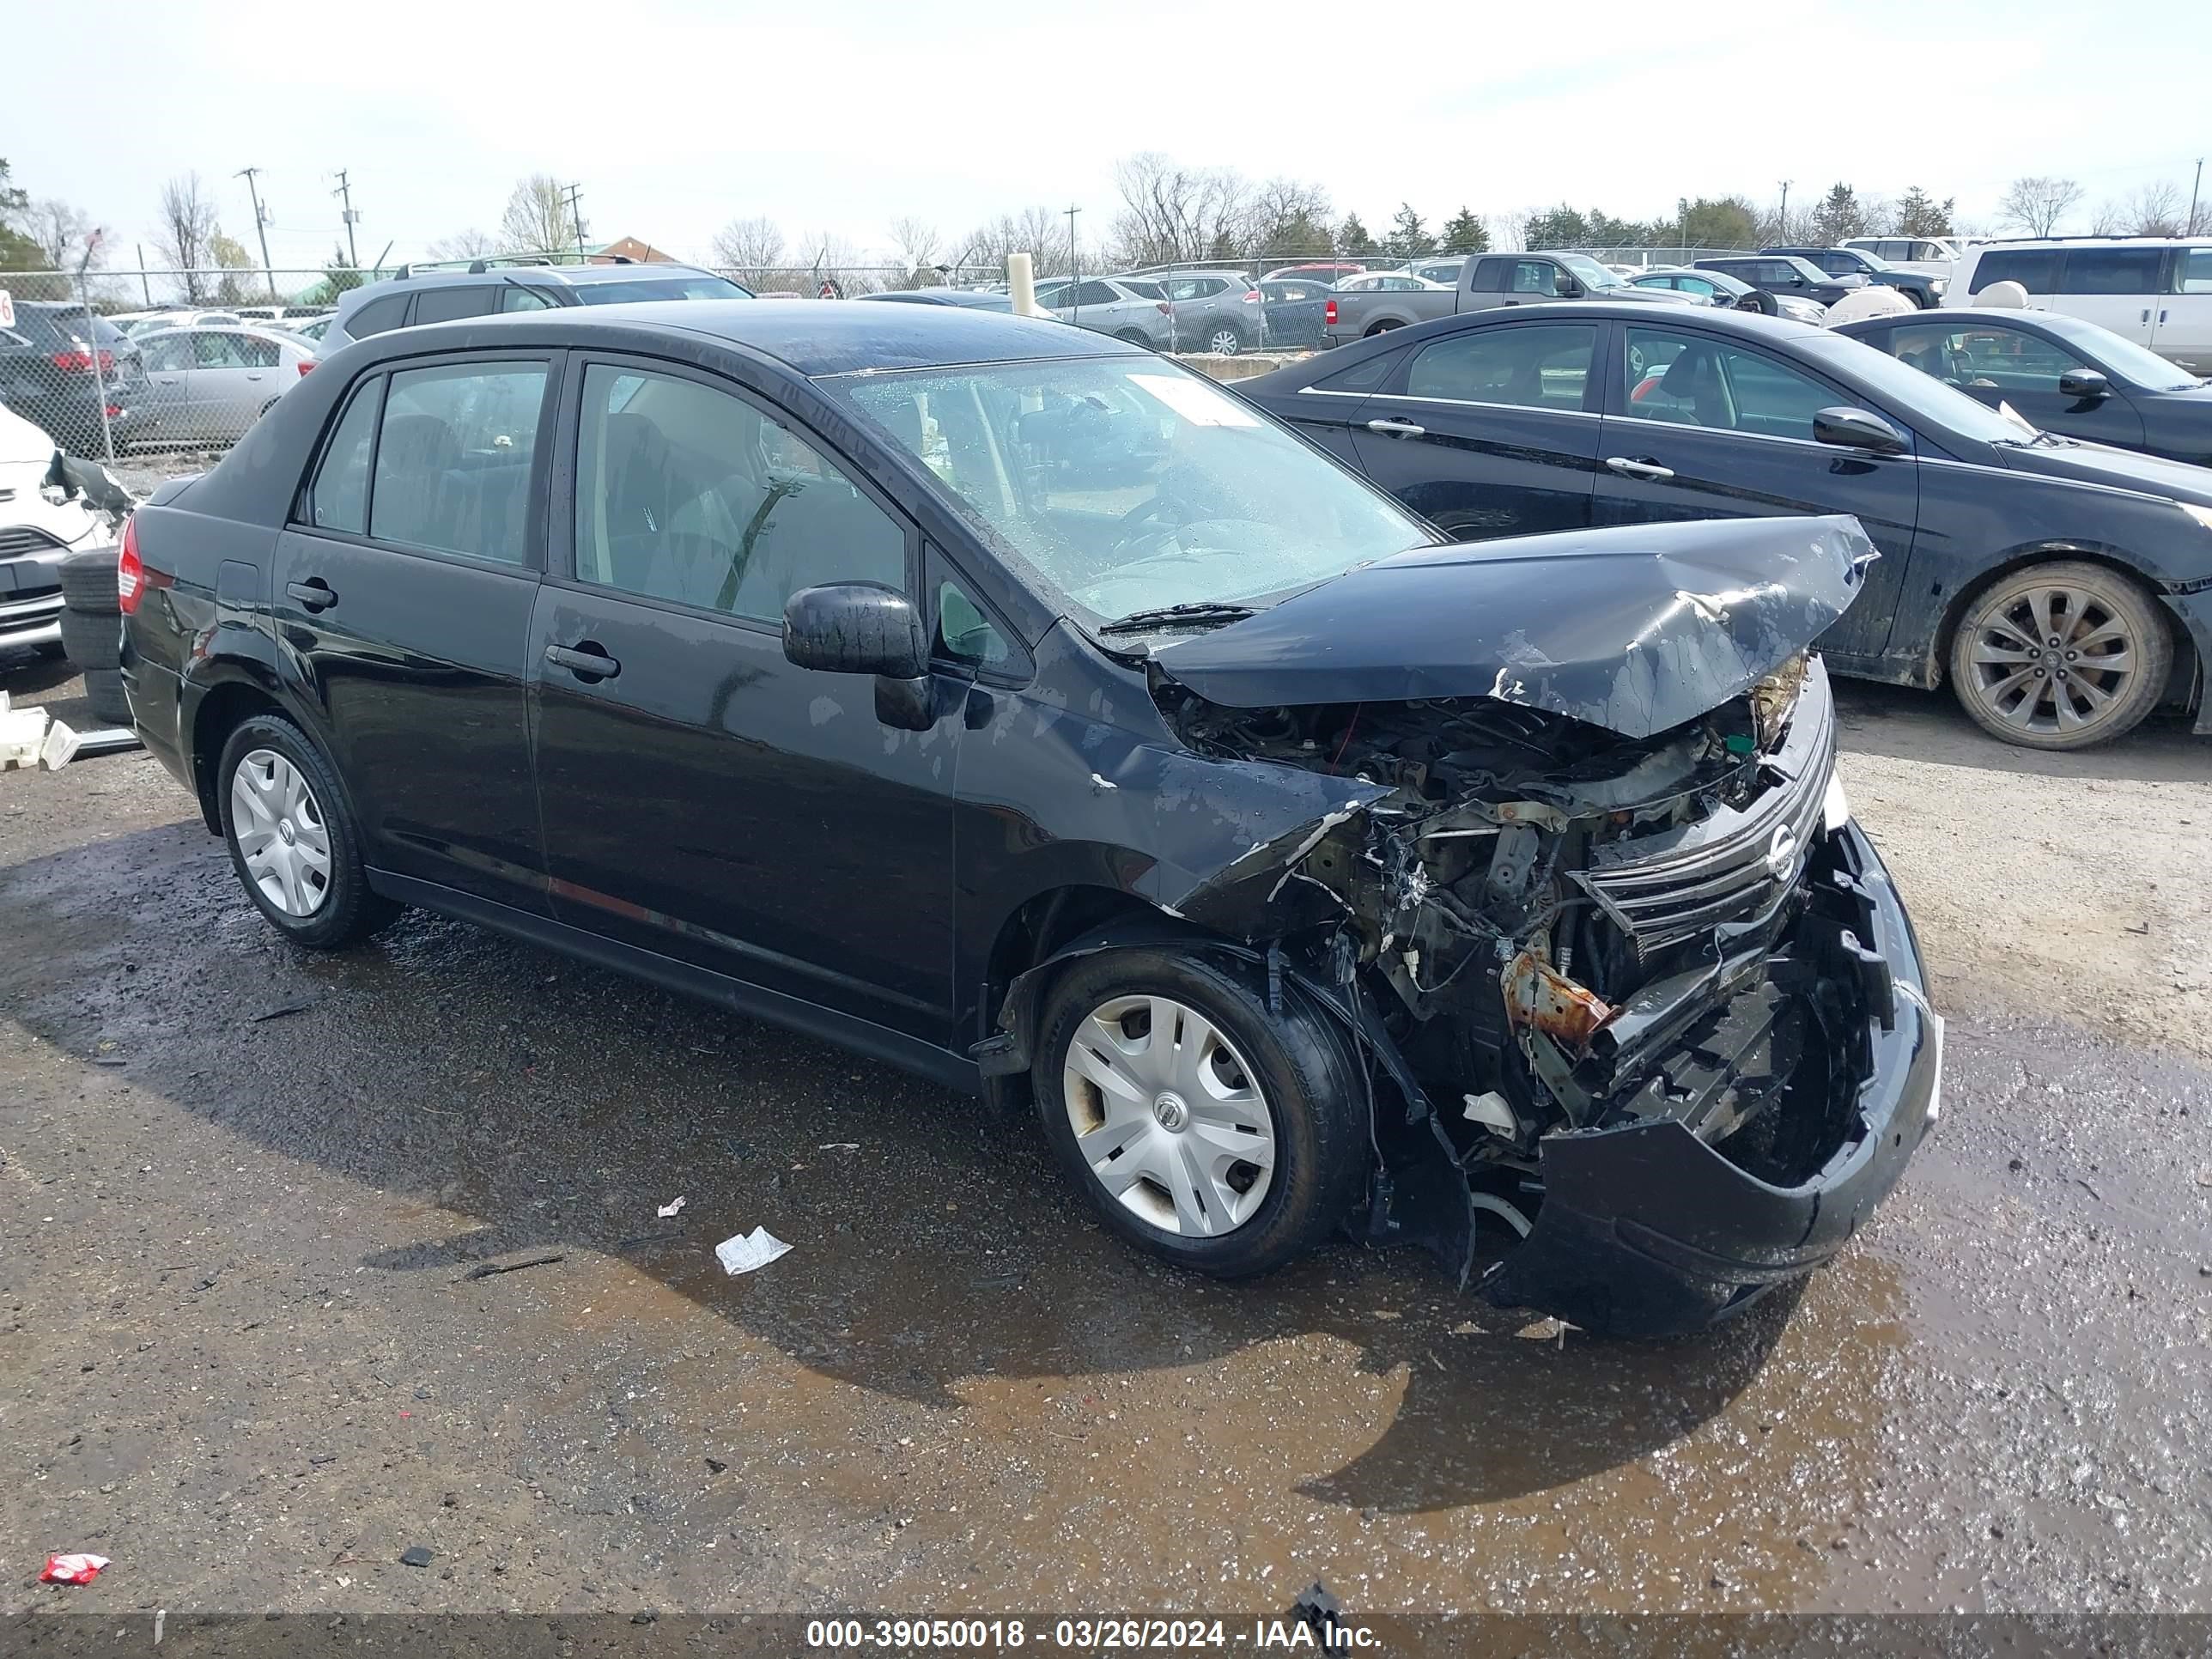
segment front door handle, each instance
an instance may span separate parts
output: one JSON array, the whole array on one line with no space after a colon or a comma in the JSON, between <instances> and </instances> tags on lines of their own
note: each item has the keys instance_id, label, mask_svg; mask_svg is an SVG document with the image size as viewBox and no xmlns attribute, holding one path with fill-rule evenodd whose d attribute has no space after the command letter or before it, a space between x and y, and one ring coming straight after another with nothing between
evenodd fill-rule
<instances>
[{"instance_id":1,"label":"front door handle","mask_svg":"<svg viewBox=\"0 0 2212 1659\"><path fill-rule=\"evenodd\" d=\"M621 670L618 660L605 653L596 641L586 640L574 648L556 644L546 646L544 655L549 663L565 669L588 683L617 677Z\"/></svg>"},{"instance_id":2,"label":"front door handle","mask_svg":"<svg viewBox=\"0 0 2212 1659\"><path fill-rule=\"evenodd\" d=\"M1672 470L1646 459L1614 457L1607 459L1605 465L1611 470L1624 476L1650 481L1662 481L1674 478L1674 474Z\"/></svg>"},{"instance_id":3,"label":"front door handle","mask_svg":"<svg viewBox=\"0 0 2212 1659\"><path fill-rule=\"evenodd\" d=\"M1396 437L1420 437L1425 435L1425 428L1420 425L1398 419L1379 418L1366 422L1368 429L1377 434Z\"/></svg>"},{"instance_id":4,"label":"front door handle","mask_svg":"<svg viewBox=\"0 0 2212 1659\"><path fill-rule=\"evenodd\" d=\"M2149 308L2145 308L2140 313L2139 323L2147 324L2150 321L2151 313Z\"/></svg>"},{"instance_id":5,"label":"front door handle","mask_svg":"<svg viewBox=\"0 0 2212 1659\"><path fill-rule=\"evenodd\" d=\"M337 604L337 595L322 578L315 577L303 582L287 582L286 593L310 613L319 612Z\"/></svg>"}]
</instances>

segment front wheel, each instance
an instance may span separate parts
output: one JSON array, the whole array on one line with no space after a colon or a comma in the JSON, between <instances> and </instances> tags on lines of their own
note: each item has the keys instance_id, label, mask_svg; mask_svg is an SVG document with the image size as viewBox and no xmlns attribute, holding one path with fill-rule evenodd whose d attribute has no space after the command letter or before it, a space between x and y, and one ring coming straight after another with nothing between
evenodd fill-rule
<instances>
[{"instance_id":1,"label":"front wheel","mask_svg":"<svg viewBox=\"0 0 2212 1659\"><path fill-rule=\"evenodd\" d=\"M303 946L329 950L349 945L382 927L398 908L369 889L363 864L361 834L334 773L319 750L292 721L273 714L249 718L234 730L223 749L215 779L223 834L240 880L258 909L276 929Z\"/></svg>"},{"instance_id":2,"label":"front wheel","mask_svg":"<svg viewBox=\"0 0 2212 1659\"><path fill-rule=\"evenodd\" d=\"M1071 965L1050 998L1033 1079L1043 1132L1071 1178L1083 1188L1109 1229L1164 1259L1223 1278L1245 1277L1278 1267L1322 1239L1356 1200L1369 1162L1364 1098L1348 1037L1332 1017L1287 987L1278 1014L1270 1014L1264 994L1198 951L1169 947L1103 951Z\"/></svg>"},{"instance_id":3,"label":"front wheel","mask_svg":"<svg viewBox=\"0 0 2212 1659\"><path fill-rule=\"evenodd\" d=\"M1223 325L1215 328L1207 335L1203 349L1212 354L1224 356L1236 356L1243 349L1243 341L1238 331L1231 326Z\"/></svg>"},{"instance_id":4,"label":"front wheel","mask_svg":"<svg viewBox=\"0 0 2212 1659\"><path fill-rule=\"evenodd\" d=\"M2020 746L2053 750L2082 749L2117 738L2137 725L2159 702L2172 668L2172 641L2165 620L2135 580L2105 567L2074 560L2031 565L2002 578L1974 599L1953 637L1949 662L1954 692L1970 716L1988 732Z\"/></svg>"}]
</instances>

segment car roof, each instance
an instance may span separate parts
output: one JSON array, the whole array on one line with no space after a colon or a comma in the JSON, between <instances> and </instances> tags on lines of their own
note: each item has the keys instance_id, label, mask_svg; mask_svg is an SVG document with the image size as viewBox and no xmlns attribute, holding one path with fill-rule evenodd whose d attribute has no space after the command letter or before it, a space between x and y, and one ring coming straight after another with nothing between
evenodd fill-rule
<instances>
[{"instance_id":1,"label":"car roof","mask_svg":"<svg viewBox=\"0 0 2212 1659\"><path fill-rule=\"evenodd\" d=\"M680 305L648 301L537 311L387 331L348 349L379 358L453 349L465 338L471 347L520 330L586 343L608 334L708 337L773 359L808 378L866 371L1043 359L1145 355L1142 348L1048 318L1034 319L958 306L868 303L858 301L811 301L772 305L747 301L695 301Z\"/></svg>"},{"instance_id":2,"label":"car roof","mask_svg":"<svg viewBox=\"0 0 2212 1659\"><path fill-rule=\"evenodd\" d=\"M607 281L632 281L653 275L713 276L720 274L699 266L668 261L632 262L622 264L566 265L551 264L495 263L487 259L480 269L409 270L384 281L397 283L480 280L486 277L527 277L577 287Z\"/></svg>"}]
</instances>

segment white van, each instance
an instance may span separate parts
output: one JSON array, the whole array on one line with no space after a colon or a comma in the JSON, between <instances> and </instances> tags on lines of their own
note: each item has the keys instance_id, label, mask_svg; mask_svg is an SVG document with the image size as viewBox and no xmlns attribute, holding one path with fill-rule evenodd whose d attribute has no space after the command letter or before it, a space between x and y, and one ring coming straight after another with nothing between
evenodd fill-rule
<instances>
[{"instance_id":1,"label":"white van","mask_svg":"<svg viewBox=\"0 0 2212 1659\"><path fill-rule=\"evenodd\" d=\"M2063 238L1983 244L1966 250L1943 300L1947 306L1974 306L1984 291L2002 280L2017 283L2027 291L2031 306L2092 321L2199 374L2212 374L2212 239Z\"/></svg>"}]
</instances>

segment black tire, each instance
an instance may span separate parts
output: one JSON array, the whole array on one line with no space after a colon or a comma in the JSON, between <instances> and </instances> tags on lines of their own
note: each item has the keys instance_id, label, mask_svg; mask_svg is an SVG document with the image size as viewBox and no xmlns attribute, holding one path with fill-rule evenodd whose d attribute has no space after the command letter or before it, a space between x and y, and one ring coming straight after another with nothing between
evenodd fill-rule
<instances>
[{"instance_id":1,"label":"black tire","mask_svg":"<svg viewBox=\"0 0 2212 1659\"><path fill-rule=\"evenodd\" d=\"M1107 951L1073 962L1053 990L1040 1024L1042 1036L1031 1078L1043 1133L1070 1179L1083 1189L1108 1227L1127 1241L1178 1265L1228 1279L1252 1276L1279 1267L1322 1241L1358 1200L1368 1171L1370 1150L1365 1101L1350 1039L1335 1018L1291 987L1285 987L1281 1016L1270 1016L1264 994L1229 967L1193 951L1166 947ZM1169 996L1213 1024L1246 1061L1273 1129L1274 1164L1266 1191L1251 1213L1221 1234L1194 1237L1152 1224L1107 1191L1078 1147L1062 1081L1070 1048L1090 1013L1118 997Z\"/></svg>"},{"instance_id":2,"label":"black tire","mask_svg":"<svg viewBox=\"0 0 2212 1659\"><path fill-rule=\"evenodd\" d=\"M83 669L82 674L87 702L96 717L112 725L129 727L134 721L120 671L115 667Z\"/></svg>"},{"instance_id":3,"label":"black tire","mask_svg":"<svg viewBox=\"0 0 2212 1659\"><path fill-rule=\"evenodd\" d=\"M94 615L65 609L59 618L63 651L70 661L82 670L115 670L120 666L120 618L115 615Z\"/></svg>"},{"instance_id":4,"label":"black tire","mask_svg":"<svg viewBox=\"0 0 2212 1659\"><path fill-rule=\"evenodd\" d=\"M85 615L113 617L120 615L117 583L118 550L110 546L73 554L61 562L60 581L66 609Z\"/></svg>"},{"instance_id":5,"label":"black tire","mask_svg":"<svg viewBox=\"0 0 2212 1659\"><path fill-rule=\"evenodd\" d=\"M2081 561L2058 560L2027 565L2003 575L1974 597L1960 617L1948 648L1949 669L1954 695L1969 715L1989 733L2020 746L2048 750L2081 750L2116 739L2141 722L2160 701L2172 671L2173 644L2168 623L2138 582L2108 567ZM2126 665L2124 672L2097 665L2111 651L2106 632L2116 633ZM2011 691L2002 690L2015 665L2032 677ZM2039 613L2051 620L2051 631L2030 626ZM2037 592L2066 597L2050 599L2038 613ZM2074 718L2061 722L2062 700ZM2081 641L2095 641L2094 649L2078 648Z\"/></svg>"},{"instance_id":6,"label":"black tire","mask_svg":"<svg viewBox=\"0 0 2212 1659\"><path fill-rule=\"evenodd\" d=\"M217 765L214 787L226 843L243 890L268 921L295 943L317 950L335 950L354 943L390 922L400 907L369 889L363 866L361 834L335 773L317 746L295 726L280 715L262 714L246 719L228 737ZM250 873L234 817L233 786L236 773L247 757L258 751L275 751L303 778L329 844L328 873L314 909L306 915L290 915L270 900Z\"/></svg>"}]
</instances>

